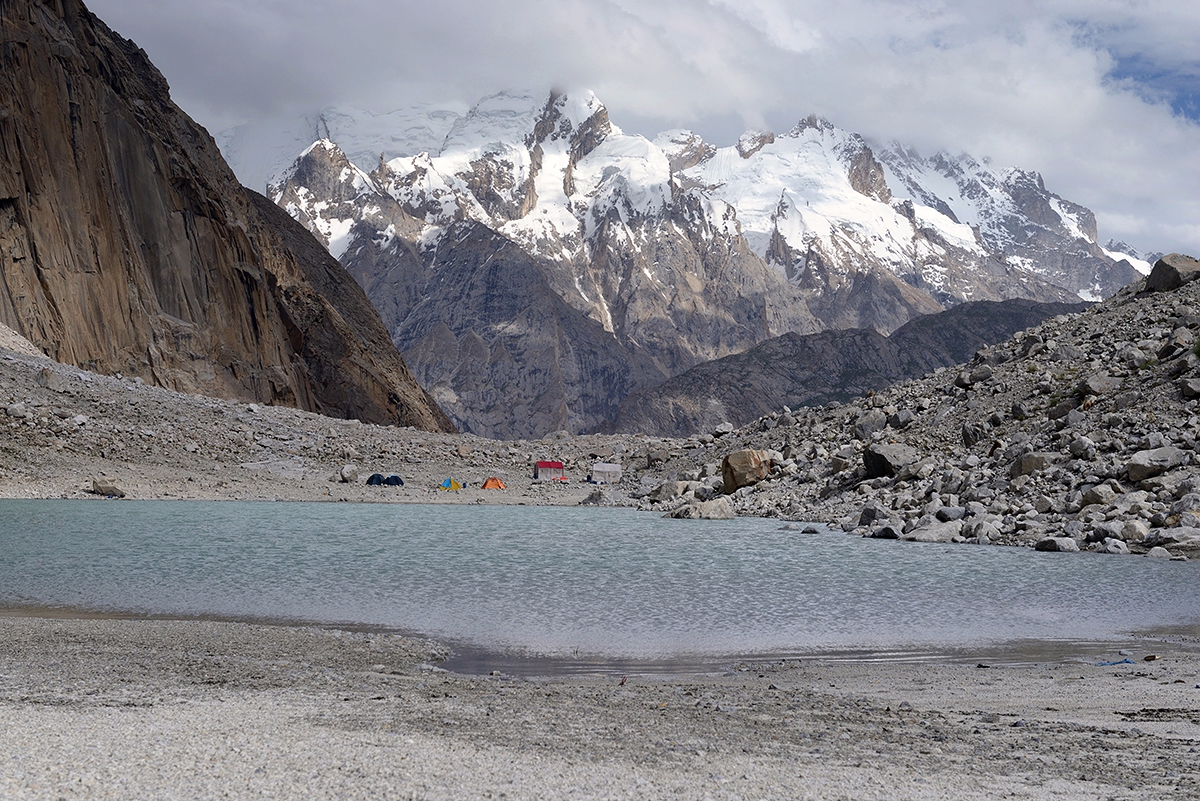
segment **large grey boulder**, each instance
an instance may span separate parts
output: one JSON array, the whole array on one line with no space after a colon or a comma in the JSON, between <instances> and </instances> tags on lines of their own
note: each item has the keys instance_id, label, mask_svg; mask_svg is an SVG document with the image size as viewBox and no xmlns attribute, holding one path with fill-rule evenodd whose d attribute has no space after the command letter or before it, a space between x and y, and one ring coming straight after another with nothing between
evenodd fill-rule
<instances>
[{"instance_id":1,"label":"large grey boulder","mask_svg":"<svg viewBox=\"0 0 1200 801\"><path fill-rule=\"evenodd\" d=\"M1158 475L1184 463L1187 457L1186 453L1180 449L1169 446L1154 449L1139 451L1133 455L1127 465L1127 470L1130 481L1139 482Z\"/></svg>"},{"instance_id":2,"label":"large grey boulder","mask_svg":"<svg viewBox=\"0 0 1200 801\"><path fill-rule=\"evenodd\" d=\"M113 478L101 477L93 479L91 492L94 494L107 497L126 498L126 493L117 486Z\"/></svg>"},{"instance_id":3,"label":"large grey boulder","mask_svg":"<svg viewBox=\"0 0 1200 801\"><path fill-rule=\"evenodd\" d=\"M1028 475L1045 470L1058 458L1058 454L1037 452L1020 455L1014 462L1011 471L1013 477Z\"/></svg>"},{"instance_id":4,"label":"large grey boulder","mask_svg":"<svg viewBox=\"0 0 1200 801\"><path fill-rule=\"evenodd\" d=\"M1155 264L1146 281L1145 290L1151 292L1172 291L1193 280L1200 277L1200 262L1193 258L1182 254L1173 253L1162 257Z\"/></svg>"},{"instance_id":5,"label":"large grey boulder","mask_svg":"<svg viewBox=\"0 0 1200 801\"><path fill-rule=\"evenodd\" d=\"M906 466L916 462L919 457L918 451L907 445L892 443L875 443L863 452L864 465L868 474L872 477L894 476Z\"/></svg>"},{"instance_id":6,"label":"large grey boulder","mask_svg":"<svg viewBox=\"0 0 1200 801\"><path fill-rule=\"evenodd\" d=\"M882 410L872 409L860 415L854 424L853 431L855 438L868 441L873 433L883 430L887 425L887 416Z\"/></svg>"},{"instance_id":7,"label":"large grey boulder","mask_svg":"<svg viewBox=\"0 0 1200 801\"><path fill-rule=\"evenodd\" d=\"M736 518L732 502L728 498L723 496L712 500L691 504L684 505L668 513L664 517L680 519L726 520Z\"/></svg>"},{"instance_id":8,"label":"large grey boulder","mask_svg":"<svg viewBox=\"0 0 1200 801\"><path fill-rule=\"evenodd\" d=\"M963 525L961 521L952 521L941 523L937 523L917 528L904 535L901 539L917 542L940 542L944 543L951 542L961 535Z\"/></svg>"},{"instance_id":9,"label":"large grey boulder","mask_svg":"<svg viewBox=\"0 0 1200 801\"><path fill-rule=\"evenodd\" d=\"M1141 544L1145 546L1153 547L1169 545L1177 549L1195 550L1200 549L1200 529L1186 526L1180 526L1171 528L1153 529L1146 535Z\"/></svg>"}]
</instances>

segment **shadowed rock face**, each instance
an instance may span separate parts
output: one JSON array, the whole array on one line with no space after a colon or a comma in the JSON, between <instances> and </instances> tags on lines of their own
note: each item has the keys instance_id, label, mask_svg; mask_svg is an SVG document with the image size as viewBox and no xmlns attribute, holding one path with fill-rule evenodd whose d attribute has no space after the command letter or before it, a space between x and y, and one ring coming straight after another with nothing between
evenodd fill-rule
<instances>
[{"instance_id":1,"label":"shadowed rock face","mask_svg":"<svg viewBox=\"0 0 1200 801\"><path fill-rule=\"evenodd\" d=\"M743 353L698 365L658 386L630 394L620 406L616 430L668 436L686 436L706 431L726 420L740 425L784 406L814 406L832 402L842 402L902 380L920 377L938 368L966 362L980 348L993 344L1051 317L1085 308L1083 304L1047 304L1024 300L965 303L945 312L919 317L886 337L871 329L830 331L809 335L787 334L759 344Z\"/></svg>"},{"instance_id":2,"label":"shadowed rock face","mask_svg":"<svg viewBox=\"0 0 1200 801\"><path fill-rule=\"evenodd\" d=\"M450 422L412 378L363 292L307 231L264 198L239 186L208 134L172 103L166 82L139 48L111 31L76 0L6 0L0 4L0 319L55 359L107 373L125 373L171 389L292 406L337 416L448 431Z\"/></svg>"}]
</instances>

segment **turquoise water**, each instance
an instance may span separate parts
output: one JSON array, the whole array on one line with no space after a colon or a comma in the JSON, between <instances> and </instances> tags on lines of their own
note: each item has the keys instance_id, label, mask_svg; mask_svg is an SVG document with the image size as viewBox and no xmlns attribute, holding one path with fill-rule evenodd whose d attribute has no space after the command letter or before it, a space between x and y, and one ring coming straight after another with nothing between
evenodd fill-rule
<instances>
[{"instance_id":1,"label":"turquoise water","mask_svg":"<svg viewBox=\"0 0 1200 801\"><path fill-rule=\"evenodd\" d=\"M634 659L985 644L1027 639L1108 639L1136 630L1200 622L1200 564L1087 554L1036 553L1022 549L865 540L840 533L803 534L770 520L678 521L633 511L589 508L352 504L53 501L0 501L0 606L57 606L106 612L363 625L429 635L480 649L532 656L590 656Z\"/></svg>"}]
</instances>

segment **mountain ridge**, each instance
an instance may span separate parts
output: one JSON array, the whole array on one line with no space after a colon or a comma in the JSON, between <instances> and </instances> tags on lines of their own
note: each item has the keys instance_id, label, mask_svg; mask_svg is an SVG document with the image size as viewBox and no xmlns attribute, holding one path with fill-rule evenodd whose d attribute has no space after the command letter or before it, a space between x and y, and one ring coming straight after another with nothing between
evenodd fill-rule
<instances>
[{"instance_id":1,"label":"mountain ridge","mask_svg":"<svg viewBox=\"0 0 1200 801\"><path fill-rule=\"evenodd\" d=\"M12 0L0 7L0 98L0 320L57 360L182 391L293 406L334 416L446 430L451 423L413 380L364 293L304 229L260 195L240 187L210 136L171 101L167 83L139 47L110 30L79 1Z\"/></svg>"},{"instance_id":2,"label":"mountain ridge","mask_svg":"<svg viewBox=\"0 0 1200 801\"><path fill-rule=\"evenodd\" d=\"M452 125L439 151L382 160L370 173L354 164L333 141L319 140L269 186L269 195L327 244L380 308L397 308L375 273L426 272L438 263L443 238L467 219L487 228L537 262L547 283L569 307L598 323L623 348L641 350L668 376L788 332L869 327L888 334L914 318L971 300L1026 298L1047 302L1070 302L1112 294L1148 267L1133 256L1108 252L1097 243L1094 216L1051 192L1034 172L994 170L967 157L923 159L913 151L877 151L867 140L811 115L783 134L750 131L731 147L717 147L686 131L667 132L653 140L622 132L595 95L516 94L486 97ZM388 319L394 343L406 354L415 345L401 319ZM440 302L438 284L425 284L425 314ZM524 424L515 419L488 421L489 431ZM585 431L584 419L575 413L567 430ZM460 326L456 338L470 329L459 308ZM612 408L621 399L610 396L600 405Z\"/></svg>"}]
</instances>

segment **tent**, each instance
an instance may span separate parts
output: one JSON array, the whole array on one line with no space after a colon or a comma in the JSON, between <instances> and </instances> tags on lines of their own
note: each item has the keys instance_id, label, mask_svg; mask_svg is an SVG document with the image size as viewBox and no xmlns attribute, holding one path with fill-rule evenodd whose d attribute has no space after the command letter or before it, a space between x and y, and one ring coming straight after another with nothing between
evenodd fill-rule
<instances>
[{"instance_id":1,"label":"tent","mask_svg":"<svg viewBox=\"0 0 1200 801\"><path fill-rule=\"evenodd\" d=\"M383 480L382 484L389 486L403 486L404 482L400 476L392 474Z\"/></svg>"},{"instance_id":2,"label":"tent","mask_svg":"<svg viewBox=\"0 0 1200 801\"><path fill-rule=\"evenodd\" d=\"M598 484L615 484L620 482L622 478L622 469L620 465L611 463L597 462L592 465L589 481Z\"/></svg>"},{"instance_id":3,"label":"tent","mask_svg":"<svg viewBox=\"0 0 1200 801\"><path fill-rule=\"evenodd\" d=\"M462 486L458 481L451 478L446 478L438 487L439 490L454 491L461 490Z\"/></svg>"},{"instance_id":4,"label":"tent","mask_svg":"<svg viewBox=\"0 0 1200 801\"><path fill-rule=\"evenodd\" d=\"M374 473L368 478L366 484L369 486L379 486L383 485L385 481L384 476L378 473Z\"/></svg>"},{"instance_id":5,"label":"tent","mask_svg":"<svg viewBox=\"0 0 1200 801\"><path fill-rule=\"evenodd\" d=\"M503 481L497 477L493 476L487 478L482 485L482 489L489 490L506 490L507 488Z\"/></svg>"},{"instance_id":6,"label":"tent","mask_svg":"<svg viewBox=\"0 0 1200 801\"><path fill-rule=\"evenodd\" d=\"M536 461L533 479L541 481L549 480L556 481L567 481L564 465L561 461Z\"/></svg>"}]
</instances>

